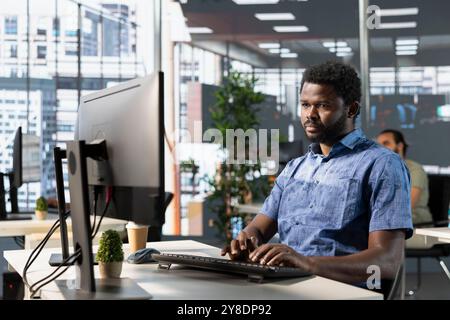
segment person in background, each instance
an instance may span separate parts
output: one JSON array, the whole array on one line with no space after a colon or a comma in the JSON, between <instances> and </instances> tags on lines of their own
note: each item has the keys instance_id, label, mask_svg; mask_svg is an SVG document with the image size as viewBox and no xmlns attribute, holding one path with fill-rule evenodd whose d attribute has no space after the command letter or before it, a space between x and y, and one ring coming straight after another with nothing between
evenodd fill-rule
<instances>
[{"instance_id":1,"label":"person in background","mask_svg":"<svg viewBox=\"0 0 450 320\"><path fill-rule=\"evenodd\" d=\"M402 133L396 130L388 129L379 133L377 137L377 142L381 145L391 150L400 155L400 156L404 161L410 173L411 181L411 203L413 224L432 222L432 217L427 205L429 196L428 185L428 179L426 173L420 164L412 160L406 158L406 153L409 145L406 142Z\"/></svg>"}]
</instances>

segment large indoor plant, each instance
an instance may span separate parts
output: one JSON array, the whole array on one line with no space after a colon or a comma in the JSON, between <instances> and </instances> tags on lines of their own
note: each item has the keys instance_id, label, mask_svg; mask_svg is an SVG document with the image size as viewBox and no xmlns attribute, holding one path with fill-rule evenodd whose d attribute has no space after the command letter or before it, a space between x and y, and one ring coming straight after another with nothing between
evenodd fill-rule
<instances>
[{"instance_id":1,"label":"large indoor plant","mask_svg":"<svg viewBox=\"0 0 450 320\"><path fill-rule=\"evenodd\" d=\"M99 241L99 247L97 252L96 259L99 265L100 275L101 278L120 278L124 256L122 245L123 245L120 235L117 231L113 230L108 230L103 232Z\"/></svg>"},{"instance_id":2,"label":"large indoor plant","mask_svg":"<svg viewBox=\"0 0 450 320\"><path fill-rule=\"evenodd\" d=\"M255 165L227 163L226 147L223 143L221 147L223 157L217 168L216 177L208 179L213 191L208 198L209 208L216 216L215 225L218 231L219 236L228 242L233 238L232 221L243 222L243 217L235 208L236 203L250 203L257 195L262 197L269 191L265 190L266 183L258 183L259 179L267 181L267 177L261 176L259 161ZM257 129L259 124L258 115L258 105L264 101L263 94L255 90L257 79L252 76L248 77L238 72L231 72L229 76L225 78L222 86L215 92L216 102L210 109L213 124L225 138L227 129L241 129L245 132L249 129ZM246 151L249 143L246 139Z\"/></svg>"}]
</instances>

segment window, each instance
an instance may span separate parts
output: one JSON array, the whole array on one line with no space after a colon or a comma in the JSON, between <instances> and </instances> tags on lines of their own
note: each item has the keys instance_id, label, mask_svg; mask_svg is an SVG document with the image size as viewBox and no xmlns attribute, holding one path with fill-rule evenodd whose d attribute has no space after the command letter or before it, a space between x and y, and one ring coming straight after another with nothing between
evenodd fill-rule
<instances>
[{"instance_id":1,"label":"window","mask_svg":"<svg viewBox=\"0 0 450 320\"><path fill-rule=\"evenodd\" d=\"M12 58L17 58L18 56L17 48L17 44L12 44L10 45L10 49L9 56Z\"/></svg>"},{"instance_id":2,"label":"window","mask_svg":"<svg viewBox=\"0 0 450 320\"><path fill-rule=\"evenodd\" d=\"M39 28L37 30L37 35L39 35L46 36L47 32L45 29Z\"/></svg>"},{"instance_id":3,"label":"window","mask_svg":"<svg viewBox=\"0 0 450 320\"><path fill-rule=\"evenodd\" d=\"M77 43L71 44L70 43L66 45L65 50L65 55L70 56L77 56L78 49L77 48Z\"/></svg>"},{"instance_id":4,"label":"window","mask_svg":"<svg viewBox=\"0 0 450 320\"><path fill-rule=\"evenodd\" d=\"M54 18L53 21L53 36L59 36L60 34L60 19L58 18Z\"/></svg>"},{"instance_id":5,"label":"window","mask_svg":"<svg viewBox=\"0 0 450 320\"><path fill-rule=\"evenodd\" d=\"M78 33L78 31L76 30L66 30L65 33L66 36L69 37L76 37Z\"/></svg>"},{"instance_id":6,"label":"window","mask_svg":"<svg viewBox=\"0 0 450 320\"><path fill-rule=\"evenodd\" d=\"M47 47L45 46L37 46L37 58L40 59L46 59Z\"/></svg>"},{"instance_id":7,"label":"window","mask_svg":"<svg viewBox=\"0 0 450 320\"><path fill-rule=\"evenodd\" d=\"M17 16L12 16L8 17L5 17L5 34L10 35L17 35Z\"/></svg>"}]
</instances>

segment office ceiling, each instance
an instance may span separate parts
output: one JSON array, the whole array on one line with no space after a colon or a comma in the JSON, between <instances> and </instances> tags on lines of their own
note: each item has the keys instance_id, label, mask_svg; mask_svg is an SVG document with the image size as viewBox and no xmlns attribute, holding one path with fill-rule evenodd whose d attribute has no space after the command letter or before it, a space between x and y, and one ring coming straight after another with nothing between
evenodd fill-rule
<instances>
[{"instance_id":1,"label":"office ceiling","mask_svg":"<svg viewBox=\"0 0 450 320\"><path fill-rule=\"evenodd\" d=\"M189 27L208 27L214 31L210 34L191 34L193 41L229 41L246 47L260 54L276 65L279 60L279 56L257 46L262 42L280 42L281 46L299 54L299 59L307 64L337 56L322 45L324 41L346 41L352 50L354 62L358 63L359 37L358 0L310 0L306 1L290 0L280 0L278 4L255 5L238 5L232 0L185 0L180 2ZM417 21L417 28L376 30L370 30L370 49L373 56L372 62L381 66L395 64L395 40L399 38L419 38L419 46L416 55L406 57L414 63L424 65L442 64L449 65L448 53L450 49L450 24L447 16L450 11L450 0L371 0L370 5L377 5L382 9L418 7L419 11L417 15L395 16L383 16L382 22L398 22ZM295 20L288 21L262 21L255 18L255 13L287 13L293 13ZM308 32L279 33L273 30L274 25L303 25L308 27Z\"/></svg>"}]
</instances>

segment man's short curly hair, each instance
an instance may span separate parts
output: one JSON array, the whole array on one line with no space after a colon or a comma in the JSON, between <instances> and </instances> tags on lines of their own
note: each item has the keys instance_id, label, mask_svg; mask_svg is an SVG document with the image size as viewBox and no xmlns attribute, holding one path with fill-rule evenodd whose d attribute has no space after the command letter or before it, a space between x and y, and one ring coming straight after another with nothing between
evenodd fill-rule
<instances>
[{"instance_id":1,"label":"man's short curly hair","mask_svg":"<svg viewBox=\"0 0 450 320\"><path fill-rule=\"evenodd\" d=\"M344 101L347 106L354 102L361 102L361 81L357 74L356 70L352 67L346 64L336 61L328 61L324 63L312 66L304 72L301 84L301 91L305 82L317 84L322 84L331 85L334 89L337 95L343 98Z\"/></svg>"}]
</instances>

